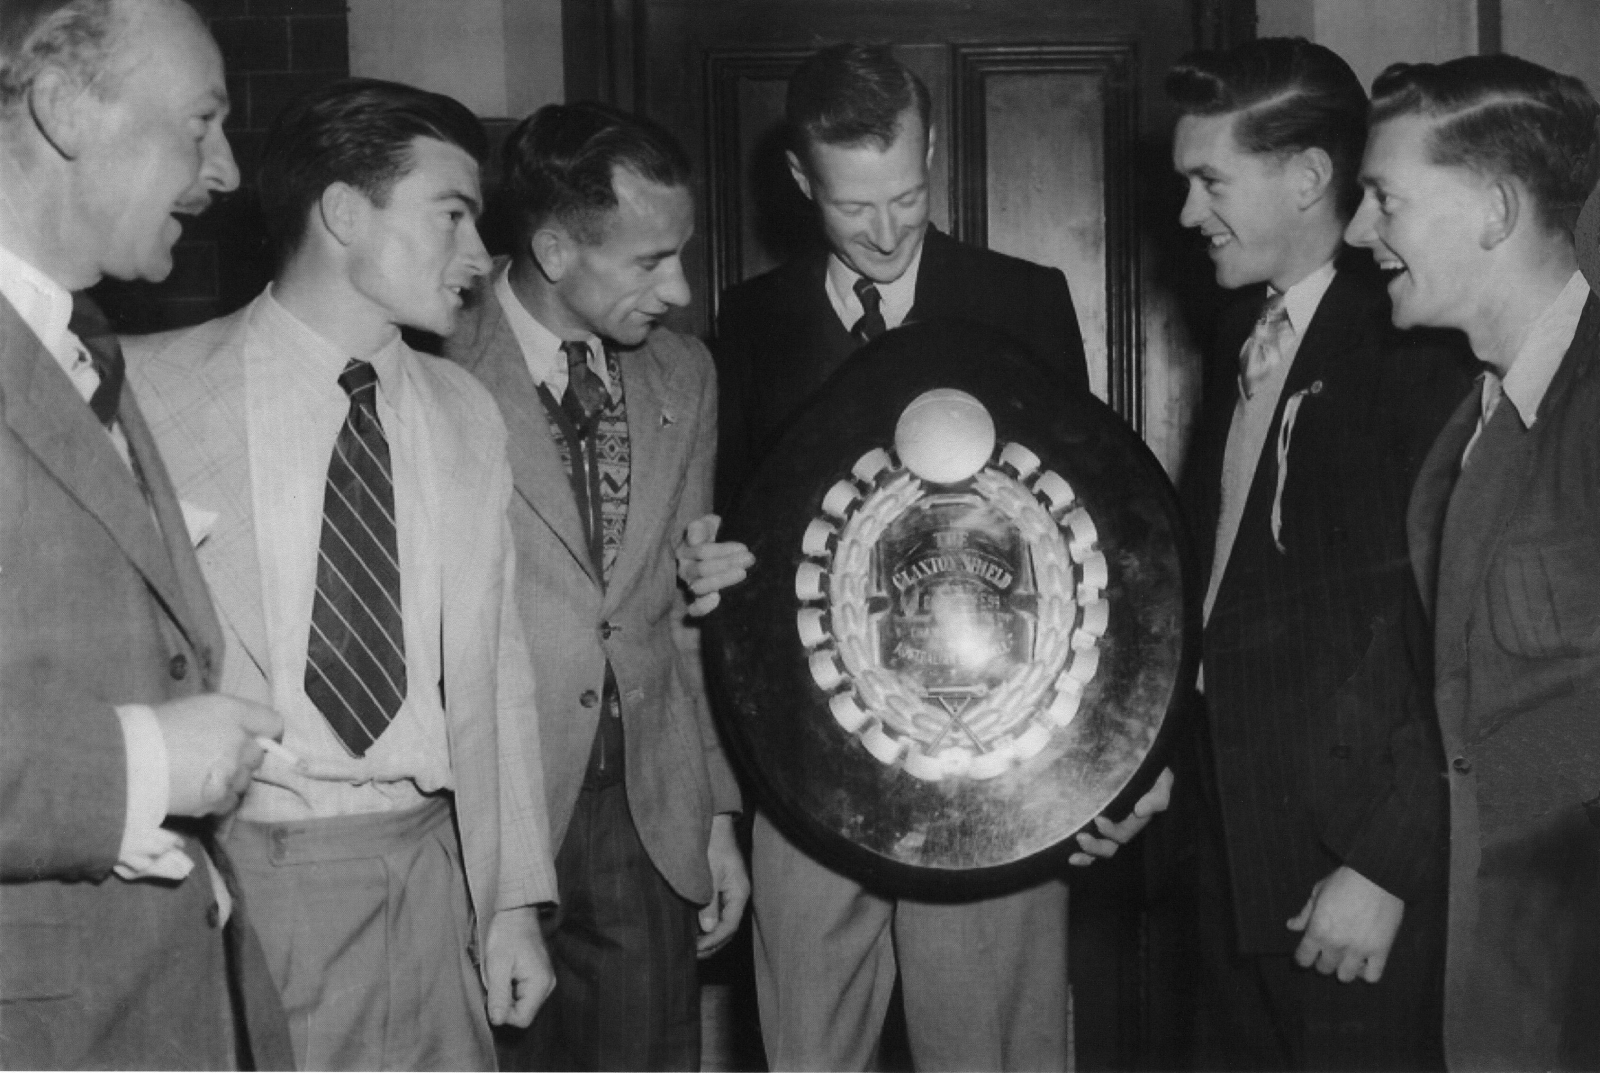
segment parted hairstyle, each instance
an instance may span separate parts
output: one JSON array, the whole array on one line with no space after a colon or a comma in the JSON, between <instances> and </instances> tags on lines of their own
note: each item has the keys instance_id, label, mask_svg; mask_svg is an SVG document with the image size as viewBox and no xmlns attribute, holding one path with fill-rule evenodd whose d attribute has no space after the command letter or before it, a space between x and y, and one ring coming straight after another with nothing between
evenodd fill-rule
<instances>
[{"instance_id":1,"label":"parted hairstyle","mask_svg":"<svg viewBox=\"0 0 1600 1073\"><path fill-rule=\"evenodd\" d=\"M481 165L489 152L483 127L469 109L452 98L399 83L363 78L340 80L296 99L277 116L265 137L257 185L266 228L283 258L294 252L305 235L311 210L329 186L340 181L359 190L378 207L385 205L395 183L409 173L413 165L412 142L421 137L460 147Z\"/></svg>"},{"instance_id":2,"label":"parted hairstyle","mask_svg":"<svg viewBox=\"0 0 1600 1073\"><path fill-rule=\"evenodd\" d=\"M605 220L617 206L614 171L623 168L650 182L667 187L687 187L691 174L690 158L675 138L655 121L597 102L546 105L522 121L508 136L503 149L500 195L515 224L518 255L526 255L533 234L548 222L557 222L582 244L595 245L605 241Z\"/></svg>"},{"instance_id":3,"label":"parted hairstyle","mask_svg":"<svg viewBox=\"0 0 1600 1073\"><path fill-rule=\"evenodd\" d=\"M1491 177L1515 178L1532 194L1538 218L1550 229L1571 233L1583 205L1600 175L1600 143L1596 129L1600 106L1582 81L1510 55L1471 55L1439 64L1394 64L1381 73L1373 83L1372 125L1405 115L1418 115L1434 121L1429 134L1430 158L1435 165L1464 167Z\"/></svg>"},{"instance_id":4,"label":"parted hairstyle","mask_svg":"<svg viewBox=\"0 0 1600 1073\"><path fill-rule=\"evenodd\" d=\"M1332 183L1341 217L1352 217L1362 198L1357 176L1366 139L1368 100L1360 81L1348 64L1331 49L1297 38L1260 38L1223 51L1199 51L1181 58L1169 72L1164 85L1168 96L1185 116L1213 116L1238 113L1233 132L1238 146L1248 153L1285 156L1315 147L1327 153L1332 165Z\"/></svg>"},{"instance_id":5,"label":"parted hairstyle","mask_svg":"<svg viewBox=\"0 0 1600 1073\"><path fill-rule=\"evenodd\" d=\"M3 0L0 4L0 116L8 115L25 100L40 72L48 66L61 67L81 84L102 93L106 88L104 78L125 15L116 0ZM186 0L171 0L184 7L190 6Z\"/></svg>"},{"instance_id":6,"label":"parted hairstyle","mask_svg":"<svg viewBox=\"0 0 1600 1073\"><path fill-rule=\"evenodd\" d=\"M789 80L786 99L786 115L791 147L799 159L810 168L809 151L813 144L845 146L867 143L883 151L895 141L902 115L914 108L926 132L931 122L931 100L924 81L895 58L889 47L844 43L819 50L803 62Z\"/></svg>"}]
</instances>

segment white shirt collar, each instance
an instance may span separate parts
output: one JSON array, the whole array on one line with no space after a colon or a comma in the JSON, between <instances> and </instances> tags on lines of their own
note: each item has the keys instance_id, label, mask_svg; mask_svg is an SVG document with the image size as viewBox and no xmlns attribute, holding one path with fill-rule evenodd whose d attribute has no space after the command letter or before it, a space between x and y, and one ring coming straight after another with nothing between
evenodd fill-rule
<instances>
[{"instance_id":1,"label":"white shirt collar","mask_svg":"<svg viewBox=\"0 0 1600 1073\"><path fill-rule=\"evenodd\" d=\"M403 410L400 399L405 386L400 357L404 342L399 330L373 353L365 355L347 355L276 300L270 284L257 301L252 317L252 328L262 336L267 352L283 363L295 375L304 377L312 383L337 385L337 379L353 356L371 362L378 376L378 390L387 400L389 409L398 416Z\"/></svg>"},{"instance_id":2,"label":"white shirt collar","mask_svg":"<svg viewBox=\"0 0 1600 1073\"><path fill-rule=\"evenodd\" d=\"M525 362L536 385L544 385L557 400L565 393L568 377L566 359L561 350L563 340L551 332L524 307L513 291L509 282L510 262L498 274L493 285L493 291L523 354ZM613 399L616 393L610 377L603 344L598 336L590 335L585 339L589 349L588 366L600 379Z\"/></svg>"},{"instance_id":3,"label":"white shirt collar","mask_svg":"<svg viewBox=\"0 0 1600 1073\"><path fill-rule=\"evenodd\" d=\"M1590 288L1581 273L1575 271L1562 291L1537 320L1513 360L1502 383L1503 396L1512 403L1525 428L1531 428L1535 423L1539 408L1552 380L1573 340Z\"/></svg>"},{"instance_id":4,"label":"white shirt collar","mask_svg":"<svg viewBox=\"0 0 1600 1073\"><path fill-rule=\"evenodd\" d=\"M1330 260L1296 283L1290 286L1284 294L1284 304L1286 313L1297 338L1303 338L1320 303L1336 274L1334 261ZM1269 286L1269 294L1273 293Z\"/></svg>"},{"instance_id":5,"label":"white shirt collar","mask_svg":"<svg viewBox=\"0 0 1600 1073\"><path fill-rule=\"evenodd\" d=\"M74 300L67 289L4 247L0 245L0 292L16 309L22 319L65 370L79 358L79 349L68 329Z\"/></svg>"},{"instance_id":6,"label":"white shirt collar","mask_svg":"<svg viewBox=\"0 0 1600 1073\"><path fill-rule=\"evenodd\" d=\"M887 328L895 328L902 324L914 304L921 255L925 246L925 240L918 248L904 273L893 282L876 284L881 300L880 308ZM852 328L863 314L861 303L853 289L859 274L849 267L835 254L830 254L827 263L826 286L830 302L846 329Z\"/></svg>"}]
</instances>

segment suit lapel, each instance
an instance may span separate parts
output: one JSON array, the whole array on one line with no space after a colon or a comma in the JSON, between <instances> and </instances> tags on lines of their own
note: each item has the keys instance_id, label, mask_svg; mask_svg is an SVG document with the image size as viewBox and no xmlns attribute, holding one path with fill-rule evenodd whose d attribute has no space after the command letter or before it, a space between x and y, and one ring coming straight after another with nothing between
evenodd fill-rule
<instances>
[{"instance_id":1,"label":"suit lapel","mask_svg":"<svg viewBox=\"0 0 1600 1073\"><path fill-rule=\"evenodd\" d=\"M211 533L196 551L219 609L238 637L241 645L264 679L271 679L250 469L247 394L250 336L247 318L236 338L202 361L195 370L195 388L204 401L205 423L178 442L196 453L186 460L196 478L197 505L219 512Z\"/></svg>"},{"instance_id":2,"label":"suit lapel","mask_svg":"<svg viewBox=\"0 0 1600 1073\"><path fill-rule=\"evenodd\" d=\"M191 546L187 525L170 478L131 391L124 389L118 416L133 456L138 459L150 491L150 500L159 522L184 602L179 617L189 616L193 626L184 630L199 652L221 655L223 642L211 596ZM208 685L214 687L212 661L208 658L204 669Z\"/></svg>"},{"instance_id":3,"label":"suit lapel","mask_svg":"<svg viewBox=\"0 0 1600 1073\"><path fill-rule=\"evenodd\" d=\"M1450 498L1457 479L1460 458L1475 428L1480 408L1481 377L1438 435L1420 471L1411 495L1407 518L1408 543L1414 573L1424 607L1432 620L1437 620L1438 575L1440 550Z\"/></svg>"},{"instance_id":4,"label":"suit lapel","mask_svg":"<svg viewBox=\"0 0 1600 1073\"><path fill-rule=\"evenodd\" d=\"M98 519L196 647L207 641L191 612L165 540L129 466L123 462L105 431L53 359L8 302L0 299L0 328L5 335L27 340L32 346L8 347L4 367L4 419L18 437L86 511ZM158 458L134 406L124 403L124 411L136 427L130 444L136 458Z\"/></svg>"},{"instance_id":5,"label":"suit lapel","mask_svg":"<svg viewBox=\"0 0 1600 1073\"><path fill-rule=\"evenodd\" d=\"M562 463L545 408L519 346L491 288L483 292L485 328L477 373L499 403L509 431L508 455L516 491L547 524L583 570L597 584L582 521L571 489L569 472Z\"/></svg>"}]
</instances>

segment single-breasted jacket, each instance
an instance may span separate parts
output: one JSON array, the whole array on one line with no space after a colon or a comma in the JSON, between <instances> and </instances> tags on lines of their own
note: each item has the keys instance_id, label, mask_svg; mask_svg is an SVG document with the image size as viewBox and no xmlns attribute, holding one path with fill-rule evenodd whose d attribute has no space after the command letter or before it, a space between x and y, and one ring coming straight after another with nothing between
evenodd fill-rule
<instances>
[{"instance_id":1,"label":"single-breasted jacket","mask_svg":"<svg viewBox=\"0 0 1600 1073\"><path fill-rule=\"evenodd\" d=\"M502 512L510 494L503 424L482 387L439 358L410 353L400 367L421 399L433 463L419 478L428 504L415 514L436 528L430 535L442 563L441 674L457 819L467 881L482 950L495 910L555 899L555 882L546 817L543 810L538 727L527 647L511 595L516 568ZM254 360L253 304L229 316L189 329L125 341L130 377L183 500L219 516L197 552L223 625L222 687L227 692L270 705L272 693L247 437L245 364Z\"/></svg>"},{"instance_id":2,"label":"single-breasted jacket","mask_svg":"<svg viewBox=\"0 0 1600 1073\"><path fill-rule=\"evenodd\" d=\"M732 288L724 295L718 314L715 349L720 387L722 428L718 478L719 502L729 500L749 472L781 436L789 421L859 346L834 311L826 291L827 252L818 251L789 260L777 269ZM1082 339L1066 279L1061 271L957 241L930 226L925 236L912 307L906 323L939 318L964 319L1000 330L1023 342L1044 367L1073 390L1089 390Z\"/></svg>"},{"instance_id":3,"label":"single-breasted jacket","mask_svg":"<svg viewBox=\"0 0 1600 1073\"><path fill-rule=\"evenodd\" d=\"M1458 1069L1600 1069L1600 299L1590 296L1572 342L1529 428L1503 399L1463 469L1460 460L1481 414L1477 392L1463 401L1429 453L1411 501L1409 532L1415 575L1434 624L1435 699L1448 767L1451 843L1445 1034L1447 1058Z\"/></svg>"},{"instance_id":4,"label":"single-breasted jacket","mask_svg":"<svg viewBox=\"0 0 1600 1073\"><path fill-rule=\"evenodd\" d=\"M569 480L546 411L519 345L490 285L501 266L477 290L446 346L447 356L473 374L494 396L509 432L508 450L515 489L509 517L519 562L518 603L533 648L551 828L558 847L574 811L596 731L607 663L615 675L624 729L626 791L635 825L651 860L680 896L701 905L714 893L706 855L713 815L740 809L739 792L711 721L694 642L681 625L683 603L676 579L676 551L689 521L709 512L716 433L716 382L710 358L703 344L658 327L641 347L619 352L631 453L630 492L623 541L607 583L597 577Z\"/></svg>"},{"instance_id":5,"label":"single-breasted jacket","mask_svg":"<svg viewBox=\"0 0 1600 1073\"><path fill-rule=\"evenodd\" d=\"M1344 257L1300 341L1249 488L1239 526L1203 637L1204 687L1211 749L1195 763L1222 821L1241 953L1289 953L1300 940L1284 923L1301 909L1315 884L1342 863L1410 903L1442 879L1445 822L1439 756L1424 686L1411 675L1403 641L1410 584L1405 541L1405 503L1412 480L1436 432L1464 393L1476 366L1457 334L1396 332L1381 278L1364 253ZM1223 315L1199 424L1181 482L1201 574L1196 596L1210 583L1227 437L1237 398L1237 356L1265 302L1264 288L1253 288Z\"/></svg>"},{"instance_id":6,"label":"single-breasted jacket","mask_svg":"<svg viewBox=\"0 0 1600 1073\"><path fill-rule=\"evenodd\" d=\"M0 1065L24 1068L228 1068L234 1064L217 905L196 838L212 845L210 820L185 826L187 853L198 865L182 882L124 881L114 875L127 811L126 755L114 704L156 704L218 688L223 641L166 468L131 392L123 392L118 418L146 492L53 357L7 301L0 297L0 755ZM236 958L254 1060L263 1068L293 1068L282 1009L241 905L235 908Z\"/></svg>"}]
</instances>

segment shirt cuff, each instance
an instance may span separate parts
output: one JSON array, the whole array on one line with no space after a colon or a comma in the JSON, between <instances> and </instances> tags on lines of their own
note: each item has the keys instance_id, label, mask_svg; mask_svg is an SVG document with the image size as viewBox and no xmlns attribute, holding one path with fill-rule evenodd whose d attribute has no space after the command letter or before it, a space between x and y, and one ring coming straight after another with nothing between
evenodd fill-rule
<instances>
[{"instance_id":1,"label":"shirt cuff","mask_svg":"<svg viewBox=\"0 0 1600 1073\"><path fill-rule=\"evenodd\" d=\"M125 880L153 877L182 880L193 867L193 861L182 851L183 837L162 827L168 808L170 793L168 760L164 737L153 710L145 705L122 705L115 709L124 735L127 795L124 828L115 873Z\"/></svg>"}]
</instances>

